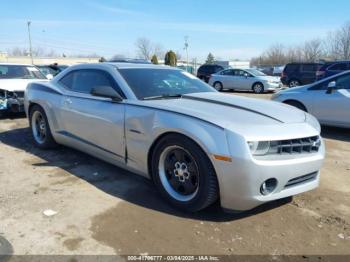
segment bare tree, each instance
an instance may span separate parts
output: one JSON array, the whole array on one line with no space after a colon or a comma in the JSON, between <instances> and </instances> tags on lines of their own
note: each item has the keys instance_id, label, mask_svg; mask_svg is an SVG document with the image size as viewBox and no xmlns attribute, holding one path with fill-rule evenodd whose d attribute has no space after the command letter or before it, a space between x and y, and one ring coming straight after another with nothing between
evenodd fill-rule
<instances>
[{"instance_id":1,"label":"bare tree","mask_svg":"<svg viewBox=\"0 0 350 262\"><path fill-rule=\"evenodd\" d=\"M315 62L320 60L324 55L324 49L322 43L323 42L319 39L315 39L305 42L302 50L303 52L303 60L307 62Z\"/></svg>"},{"instance_id":2,"label":"bare tree","mask_svg":"<svg viewBox=\"0 0 350 262\"><path fill-rule=\"evenodd\" d=\"M13 49L8 49L7 52L9 55L14 56L24 56L28 55L28 51L24 48L16 47L11 48Z\"/></svg>"},{"instance_id":3,"label":"bare tree","mask_svg":"<svg viewBox=\"0 0 350 262\"><path fill-rule=\"evenodd\" d=\"M285 54L285 49L283 45L279 43L278 43L274 45L273 45L266 51L265 55L268 59L271 65L276 65L285 63L286 59Z\"/></svg>"},{"instance_id":4,"label":"bare tree","mask_svg":"<svg viewBox=\"0 0 350 262\"><path fill-rule=\"evenodd\" d=\"M294 46L296 47L289 47L286 52L286 61L289 62L302 62L304 58L303 57L303 52L302 47L298 46Z\"/></svg>"},{"instance_id":5,"label":"bare tree","mask_svg":"<svg viewBox=\"0 0 350 262\"><path fill-rule=\"evenodd\" d=\"M330 58L337 60L349 60L350 58L350 22L349 22L344 25L338 30L330 33L326 41L327 49L327 53Z\"/></svg>"},{"instance_id":6,"label":"bare tree","mask_svg":"<svg viewBox=\"0 0 350 262\"><path fill-rule=\"evenodd\" d=\"M147 38L143 37L137 39L135 44L137 49L137 53L138 57L143 59L150 60L152 53L153 49L151 41Z\"/></svg>"},{"instance_id":7,"label":"bare tree","mask_svg":"<svg viewBox=\"0 0 350 262\"><path fill-rule=\"evenodd\" d=\"M160 58L164 58L165 54L165 52L163 46L159 43L155 43L157 44L151 44L152 47L153 45L153 54L151 55L155 55Z\"/></svg>"},{"instance_id":8,"label":"bare tree","mask_svg":"<svg viewBox=\"0 0 350 262\"><path fill-rule=\"evenodd\" d=\"M178 60L181 60L182 56L181 52L178 50L176 52L176 56Z\"/></svg>"}]
</instances>

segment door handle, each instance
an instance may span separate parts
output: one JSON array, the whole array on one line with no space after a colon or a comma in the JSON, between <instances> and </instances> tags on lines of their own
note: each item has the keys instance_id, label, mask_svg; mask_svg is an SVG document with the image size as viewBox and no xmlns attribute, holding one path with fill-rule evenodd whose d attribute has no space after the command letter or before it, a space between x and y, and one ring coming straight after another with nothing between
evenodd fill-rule
<instances>
[{"instance_id":1,"label":"door handle","mask_svg":"<svg viewBox=\"0 0 350 262\"><path fill-rule=\"evenodd\" d=\"M67 97L64 101L65 105L71 105L72 104L72 100L68 98Z\"/></svg>"}]
</instances>

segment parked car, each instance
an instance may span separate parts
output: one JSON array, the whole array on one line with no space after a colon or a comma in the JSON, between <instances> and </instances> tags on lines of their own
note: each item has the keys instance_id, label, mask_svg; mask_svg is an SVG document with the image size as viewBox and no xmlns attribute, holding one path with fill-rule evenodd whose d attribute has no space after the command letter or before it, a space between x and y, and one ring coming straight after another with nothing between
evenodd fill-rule
<instances>
[{"instance_id":1,"label":"parked car","mask_svg":"<svg viewBox=\"0 0 350 262\"><path fill-rule=\"evenodd\" d=\"M256 69L258 70L269 76L276 76L280 77L284 69L284 66L275 66L273 67L263 67Z\"/></svg>"},{"instance_id":2,"label":"parked car","mask_svg":"<svg viewBox=\"0 0 350 262\"><path fill-rule=\"evenodd\" d=\"M282 87L282 84L279 77L268 76L261 72L255 69L227 69L214 74L213 74L209 80L209 84L215 88L216 90L221 91L225 89L238 90L254 91L256 93L262 93L266 91L274 91Z\"/></svg>"},{"instance_id":3,"label":"parked car","mask_svg":"<svg viewBox=\"0 0 350 262\"><path fill-rule=\"evenodd\" d=\"M39 70L38 68L32 65L16 64L10 64L0 63L0 115L4 115L10 112L24 112L23 104L24 96L24 92L28 83L35 81L41 80L45 80L46 78Z\"/></svg>"},{"instance_id":4,"label":"parked car","mask_svg":"<svg viewBox=\"0 0 350 262\"><path fill-rule=\"evenodd\" d=\"M315 116L322 124L326 125L350 128L350 71L348 71L305 86L293 88L288 90L282 91L274 95L272 99L278 101L294 106Z\"/></svg>"},{"instance_id":5,"label":"parked car","mask_svg":"<svg viewBox=\"0 0 350 262\"><path fill-rule=\"evenodd\" d=\"M319 80L338 74L345 71L350 70L350 61L336 61L334 62L327 62L324 64L322 66L316 73L316 79Z\"/></svg>"},{"instance_id":6,"label":"parked car","mask_svg":"<svg viewBox=\"0 0 350 262\"><path fill-rule=\"evenodd\" d=\"M291 63L286 65L282 73L281 80L283 84L292 87L308 84L313 83L316 79L316 72L321 68L322 64L318 63Z\"/></svg>"},{"instance_id":7,"label":"parked car","mask_svg":"<svg viewBox=\"0 0 350 262\"><path fill-rule=\"evenodd\" d=\"M209 79L212 74L216 73L225 69L223 66L214 64L205 64L201 66L200 66L197 71L197 77L202 80L208 83Z\"/></svg>"},{"instance_id":8,"label":"parked car","mask_svg":"<svg viewBox=\"0 0 350 262\"><path fill-rule=\"evenodd\" d=\"M36 65L37 68L50 80L55 76L61 72L69 67L70 66L64 65L59 65L56 63L48 65Z\"/></svg>"},{"instance_id":9,"label":"parked car","mask_svg":"<svg viewBox=\"0 0 350 262\"><path fill-rule=\"evenodd\" d=\"M28 86L25 98L25 106L35 144L42 149L51 148L58 143L72 147L139 174L152 179L162 196L173 205L187 211L199 211L219 199L224 209L247 210L263 203L301 193L316 188L319 182L319 172L325 155L324 144L320 136L320 126L314 117L304 112L279 103L222 94L189 73L172 67L140 64L116 63L74 65L47 83L33 83Z\"/></svg>"}]
</instances>

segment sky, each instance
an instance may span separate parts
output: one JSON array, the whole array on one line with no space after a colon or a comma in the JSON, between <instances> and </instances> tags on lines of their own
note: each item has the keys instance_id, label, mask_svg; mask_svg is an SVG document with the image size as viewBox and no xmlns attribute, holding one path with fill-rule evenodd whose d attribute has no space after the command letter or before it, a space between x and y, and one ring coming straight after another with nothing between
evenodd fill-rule
<instances>
[{"instance_id":1,"label":"sky","mask_svg":"<svg viewBox=\"0 0 350 262\"><path fill-rule=\"evenodd\" d=\"M136 38L145 37L154 43L162 45L164 49L177 51L185 57L184 44L184 37L188 36L189 47L188 51L190 59L195 58L202 62L210 51L215 57L223 60L236 59L246 60L259 55L263 50L276 43L281 43L286 46L298 44L306 40L325 37L330 31L338 28L349 20L350 0L316 0L222 0L218 1L208 0L73 0L46 1L40 0L31 1L23 0L8 1L0 0L1 7L0 26L0 51L5 51L14 47L28 48L27 21L31 21L32 42L34 48L40 47L48 51L53 50L60 54L86 54L96 53L107 58L117 54L122 54L128 57L136 57Z\"/></svg>"}]
</instances>

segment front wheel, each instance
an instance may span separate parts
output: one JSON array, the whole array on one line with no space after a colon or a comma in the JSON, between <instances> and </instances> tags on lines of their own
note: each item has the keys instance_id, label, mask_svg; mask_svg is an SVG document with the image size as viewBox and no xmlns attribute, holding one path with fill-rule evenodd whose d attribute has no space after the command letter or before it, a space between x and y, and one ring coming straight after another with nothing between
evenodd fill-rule
<instances>
[{"instance_id":1,"label":"front wheel","mask_svg":"<svg viewBox=\"0 0 350 262\"><path fill-rule=\"evenodd\" d=\"M32 133L33 138L36 145L37 146L44 149L51 148L57 145L53 137L52 136L47 117L44 110L40 106L36 105L34 105L31 109L29 114L30 126Z\"/></svg>"},{"instance_id":2,"label":"front wheel","mask_svg":"<svg viewBox=\"0 0 350 262\"><path fill-rule=\"evenodd\" d=\"M264 91L264 87L262 83L256 83L252 86L254 87L252 88L254 92L255 93L260 94L258 93L263 93Z\"/></svg>"},{"instance_id":3,"label":"front wheel","mask_svg":"<svg viewBox=\"0 0 350 262\"><path fill-rule=\"evenodd\" d=\"M223 90L223 86L222 83L219 82L215 82L213 86L218 92L219 90L219 92Z\"/></svg>"},{"instance_id":4,"label":"front wheel","mask_svg":"<svg viewBox=\"0 0 350 262\"><path fill-rule=\"evenodd\" d=\"M198 211L207 207L216 201L218 197L218 183L214 169L208 157L198 145L191 140L180 135L169 135L160 140L154 150L152 158L152 177L157 188L164 198L174 206L183 210L193 212Z\"/></svg>"}]
</instances>

